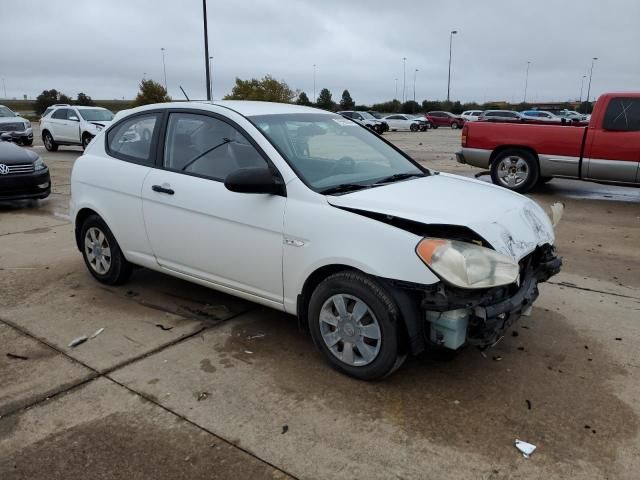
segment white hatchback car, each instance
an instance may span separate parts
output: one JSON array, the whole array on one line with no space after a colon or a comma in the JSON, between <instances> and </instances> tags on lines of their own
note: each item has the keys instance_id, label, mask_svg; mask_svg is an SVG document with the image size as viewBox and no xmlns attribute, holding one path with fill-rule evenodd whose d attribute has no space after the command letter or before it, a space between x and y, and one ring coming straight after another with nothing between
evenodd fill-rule
<instances>
[{"instance_id":1,"label":"white hatchback car","mask_svg":"<svg viewBox=\"0 0 640 480\"><path fill-rule=\"evenodd\" d=\"M465 344L487 346L495 343L521 314L527 312L538 295L537 285L559 271L561 261L554 251L554 232L549 218L536 203L516 193L471 179L430 171L369 130L338 115L307 107L261 102L225 101L213 103L173 103L150 105L119 113L110 127L100 133L73 166L71 212L75 224L77 245L92 276L106 284L124 283L136 265L153 269L296 315L332 366L359 379L376 379L391 373L407 356L432 348L456 349Z\"/></svg>"}]
</instances>

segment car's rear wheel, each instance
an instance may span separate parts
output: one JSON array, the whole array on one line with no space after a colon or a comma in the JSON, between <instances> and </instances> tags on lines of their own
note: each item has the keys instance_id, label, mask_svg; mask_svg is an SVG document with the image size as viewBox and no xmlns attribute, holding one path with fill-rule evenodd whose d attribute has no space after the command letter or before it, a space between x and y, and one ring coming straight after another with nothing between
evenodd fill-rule
<instances>
[{"instance_id":1,"label":"car's rear wheel","mask_svg":"<svg viewBox=\"0 0 640 480\"><path fill-rule=\"evenodd\" d=\"M88 133L84 133L82 137L82 147L84 151L86 149L93 138L93 135L92 135Z\"/></svg>"},{"instance_id":2,"label":"car's rear wheel","mask_svg":"<svg viewBox=\"0 0 640 480\"><path fill-rule=\"evenodd\" d=\"M42 136L44 145L47 151L49 151L53 152L58 150L58 145L54 140L51 134L47 131L45 131Z\"/></svg>"},{"instance_id":3,"label":"car's rear wheel","mask_svg":"<svg viewBox=\"0 0 640 480\"><path fill-rule=\"evenodd\" d=\"M330 276L320 283L311 296L308 309L309 327L315 344L321 350L329 364L341 372L362 380L373 380L381 378L391 373L401 365L406 356L400 354L397 325L398 313L395 304L383 287L370 277L362 273L353 271L343 271Z\"/></svg>"},{"instance_id":4,"label":"car's rear wheel","mask_svg":"<svg viewBox=\"0 0 640 480\"><path fill-rule=\"evenodd\" d=\"M80 235L82 252L85 263L89 271L98 281L110 285L117 285L126 282L131 274L133 266L125 258L114 236L104 221L97 215L90 215L82 225Z\"/></svg>"},{"instance_id":5,"label":"car's rear wheel","mask_svg":"<svg viewBox=\"0 0 640 480\"><path fill-rule=\"evenodd\" d=\"M522 193L529 191L537 184L539 176L539 170L537 160L533 154L525 150L515 149L509 149L500 153L491 164L491 175L493 183L517 192Z\"/></svg>"},{"instance_id":6,"label":"car's rear wheel","mask_svg":"<svg viewBox=\"0 0 640 480\"><path fill-rule=\"evenodd\" d=\"M459 127L458 123L454 122L451 124L451 128L454 129L458 129Z\"/></svg>"}]
</instances>

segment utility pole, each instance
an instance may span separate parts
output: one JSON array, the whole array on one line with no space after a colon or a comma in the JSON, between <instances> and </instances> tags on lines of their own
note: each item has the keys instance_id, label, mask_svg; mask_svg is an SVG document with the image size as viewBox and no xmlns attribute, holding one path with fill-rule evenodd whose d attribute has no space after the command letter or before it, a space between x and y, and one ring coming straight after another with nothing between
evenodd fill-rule
<instances>
[{"instance_id":1,"label":"utility pole","mask_svg":"<svg viewBox=\"0 0 640 480\"><path fill-rule=\"evenodd\" d=\"M414 71L413 91L413 100L415 104L416 98L416 80L417 72L420 70L416 68Z\"/></svg>"},{"instance_id":2,"label":"utility pole","mask_svg":"<svg viewBox=\"0 0 640 480\"><path fill-rule=\"evenodd\" d=\"M397 99L398 97L398 78L395 78L395 94L394 99Z\"/></svg>"},{"instance_id":3,"label":"utility pole","mask_svg":"<svg viewBox=\"0 0 640 480\"><path fill-rule=\"evenodd\" d=\"M598 57L593 57L592 60L589 78L588 86L587 99L587 103L589 103L590 99L590 91L592 78L593 70L595 62L596 61L598 60Z\"/></svg>"},{"instance_id":4,"label":"utility pole","mask_svg":"<svg viewBox=\"0 0 640 480\"><path fill-rule=\"evenodd\" d=\"M210 67L210 63L208 47L208 28L207 21L206 0L203 0L202 4L203 6L203 14L204 36L205 57L206 77L207 100L211 102L211 90Z\"/></svg>"},{"instance_id":5,"label":"utility pole","mask_svg":"<svg viewBox=\"0 0 640 480\"><path fill-rule=\"evenodd\" d=\"M529 70L531 62L529 61L527 61L526 77L525 82L525 86L523 103L526 103L527 93L528 82Z\"/></svg>"},{"instance_id":6,"label":"utility pole","mask_svg":"<svg viewBox=\"0 0 640 480\"><path fill-rule=\"evenodd\" d=\"M213 96L214 89L213 70L213 61L214 57L213 56L209 56L209 64L211 92L211 98L213 101L214 94Z\"/></svg>"},{"instance_id":7,"label":"utility pole","mask_svg":"<svg viewBox=\"0 0 640 480\"><path fill-rule=\"evenodd\" d=\"M449 60L448 77L447 98L447 103L450 103L450 88L451 74L452 52L452 41L453 35L459 33L455 30L454 30L450 32L450 43Z\"/></svg>"},{"instance_id":8,"label":"utility pole","mask_svg":"<svg viewBox=\"0 0 640 480\"><path fill-rule=\"evenodd\" d=\"M586 75L582 75L581 82L580 92L579 101L579 109L581 106L582 102L582 98L584 82Z\"/></svg>"},{"instance_id":9,"label":"utility pole","mask_svg":"<svg viewBox=\"0 0 640 480\"><path fill-rule=\"evenodd\" d=\"M316 103L316 68L317 68L316 64L313 64L313 93L314 103Z\"/></svg>"},{"instance_id":10,"label":"utility pole","mask_svg":"<svg viewBox=\"0 0 640 480\"><path fill-rule=\"evenodd\" d=\"M406 62L407 58L405 57L403 57L403 89L402 102L404 103L406 100Z\"/></svg>"},{"instance_id":11,"label":"utility pole","mask_svg":"<svg viewBox=\"0 0 640 480\"><path fill-rule=\"evenodd\" d=\"M166 91L168 92L167 85L166 73L165 56L165 48L163 47L161 48L162 56L162 60L164 76L164 86Z\"/></svg>"}]
</instances>

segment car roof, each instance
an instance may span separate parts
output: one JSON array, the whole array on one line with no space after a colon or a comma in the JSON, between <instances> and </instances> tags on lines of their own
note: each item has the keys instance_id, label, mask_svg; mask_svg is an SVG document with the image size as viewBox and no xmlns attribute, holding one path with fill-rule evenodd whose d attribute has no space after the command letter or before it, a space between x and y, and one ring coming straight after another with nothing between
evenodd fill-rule
<instances>
[{"instance_id":1,"label":"car roof","mask_svg":"<svg viewBox=\"0 0 640 480\"><path fill-rule=\"evenodd\" d=\"M212 107L218 106L230 109L241 115L249 117L253 116L277 114L310 113L331 115L335 115L335 113L320 109L293 104L288 104L272 102L238 100L223 100L214 102L204 101L171 102L151 104L129 110L118 112L122 114L128 114L134 112L139 112L147 110L168 108L185 109L215 110Z\"/></svg>"}]
</instances>

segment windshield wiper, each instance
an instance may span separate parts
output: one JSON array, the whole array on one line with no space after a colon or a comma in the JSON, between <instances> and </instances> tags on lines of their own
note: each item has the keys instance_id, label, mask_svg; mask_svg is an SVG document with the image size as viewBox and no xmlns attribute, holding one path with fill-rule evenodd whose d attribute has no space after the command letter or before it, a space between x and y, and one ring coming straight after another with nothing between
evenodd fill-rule
<instances>
[{"instance_id":1,"label":"windshield wiper","mask_svg":"<svg viewBox=\"0 0 640 480\"><path fill-rule=\"evenodd\" d=\"M372 186L370 185L357 184L349 183L345 183L326 188L318 192L324 194L331 194L344 193L369 188Z\"/></svg>"},{"instance_id":2,"label":"windshield wiper","mask_svg":"<svg viewBox=\"0 0 640 480\"><path fill-rule=\"evenodd\" d=\"M223 137L223 142L220 143L203 152L191 160L186 163L182 168L181 170L184 171L190 166L198 160L209 153L218 148L230 142L231 142L231 140L227 138Z\"/></svg>"},{"instance_id":3,"label":"windshield wiper","mask_svg":"<svg viewBox=\"0 0 640 480\"><path fill-rule=\"evenodd\" d=\"M375 182L373 185L379 185L389 183L406 179L416 177L422 177L426 176L423 172L415 173L401 173L392 175L381 179Z\"/></svg>"}]
</instances>

